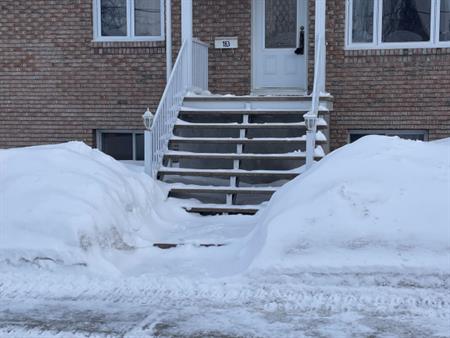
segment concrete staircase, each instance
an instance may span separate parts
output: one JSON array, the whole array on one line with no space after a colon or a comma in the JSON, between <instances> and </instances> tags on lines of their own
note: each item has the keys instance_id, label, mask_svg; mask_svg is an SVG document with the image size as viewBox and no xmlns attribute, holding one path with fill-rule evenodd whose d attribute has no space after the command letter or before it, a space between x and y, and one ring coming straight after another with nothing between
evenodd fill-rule
<instances>
[{"instance_id":1,"label":"concrete staircase","mask_svg":"<svg viewBox=\"0 0 450 338\"><path fill-rule=\"evenodd\" d=\"M169 196L186 200L185 208L189 211L205 214L255 214L280 186L299 175L305 162L306 130L303 115L311 108L311 97L307 96L194 96L185 98L169 144L169 150L165 153L163 164L158 173L159 179L171 185ZM329 113L332 109L332 97L322 97L320 103L318 129L316 136L316 148L315 156L318 161L328 152L328 131ZM203 204L193 203L192 199L200 200Z\"/></svg>"}]
</instances>

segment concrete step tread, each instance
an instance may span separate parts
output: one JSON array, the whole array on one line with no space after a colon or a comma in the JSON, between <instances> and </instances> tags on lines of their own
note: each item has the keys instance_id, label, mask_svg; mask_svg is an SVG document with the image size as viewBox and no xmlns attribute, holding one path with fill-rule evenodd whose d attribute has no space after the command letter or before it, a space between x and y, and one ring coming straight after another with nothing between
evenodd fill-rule
<instances>
[{"instance_id":1,"label":"concrete step tread","mask_svg":"<svg viewBox=\"0 0 450 338\"><path fill-rule=\"evenodd\" d=\"M187 185L174 184L170 186L170 192L181 192L200 193L209 192L231 194L241 193L254 194L265 193L270 194L274 193L279 189L276 187L239 187L217 186L209 186Z\"/></svg>"},{"instance_id":2,"label":"concrete step tread","mask_svg":"<svg viewBox=\"0 0 450 338\"><path fill-rule=\"evenodd\" d=\"M214 114L219 114L242 115L287 115L285 114L294 115L301 115L309 111L309 109L292 109L288 108L284 109L264 109L260 108L247 110L246 109L224 108L203 108L187 107L183 106L180 110L181 113L187 113L192 115L196 114L202 115L206 113L211 115ZM319 112L328 112L328 109L325 107L320 107Z\"/></svg>"},{"instance_id":3,"label":"concrete step tread","mask_svg":"<svg viewBox=\"0 0 450 338\"><path fill-rule=\"evenodd\" d=\"M215 204L203 204L201 205L186 205L183 207L186 211L196 213L237 213L242 214L253 215L257 213L261 207L260 205L237 205Z\"/></svg>"},{"instance_id":4,"label":"concrete step tread","mask_svg":"<svg viewBox=\"0 0 450 338\"><path fill-rule=\"evenodd\" d=\"M186 96L183 100L187 102L204 101L217 101L248 102L271 101L311 101L312 97L309 95L246 95L242 96L224 95L195 95L191 96ZM333 96L329 95L324 95L320 96L320 101L332 101L334 100Z\"/></svg>"},{"instance_id":5,"label":"concrete step tread","mask_svg":"<svg viewBox=\"0 0 450 338\"><path fill-rule=\"evenodd\" d=\"M266 154L244 153L239 154L237 153L199 153L195 152L175 151L169 150L163 155L167 158L176 159L237 159L265 159L288 160L297 160L306 158L306 153L302 152L284 153ZM316 150L315 159L321 159L324 155L322 148Z\"/></svg>"},{"instance_id":6,"label":"concrete step tread","mask_svg":"<svg viewBox=\"0 0 450 338\"><path fill-rule=\"evenodd\" d=\"M246 144L271 143L276 143L280 144L287 143L306 143L306 135L301 137L287 138L228 138L200 137L187 137L173 136L170 141L174 143L213 143ZM316 142L326 142L327 140L326 136L320 131L316 134Z\"/></svg>"},{"instance_id":7,"label":"concrete step tread","mask_svg":"<svg viewBox=\"0 0 450 338\"><path fill-rule=\"evenodd\" d=\"M201 169L183 168L161 167L158 174L167 175L202 176L229 177L234 176L272 176L280 178L289 179L297 177L302 171L300 167L294 170L253 170L249 171L240 169Z\"/></svg>"},{"instance_id":8,"label":"concrete step tread","mask_svg":"<svg viewBox=\"0 0 450 338\"><path fill-rule=\"evenodd\" d=\"M213 128L226 129L288 129L292 128L299 129L297 128L306 129L305 122L285 123L196 123L188 122L178 119L174 127L191 128L208 128L215 129ZM317 126L322 128L327 126L327 122L322 118L318 118Z\"/></svg>"}]
</instances>

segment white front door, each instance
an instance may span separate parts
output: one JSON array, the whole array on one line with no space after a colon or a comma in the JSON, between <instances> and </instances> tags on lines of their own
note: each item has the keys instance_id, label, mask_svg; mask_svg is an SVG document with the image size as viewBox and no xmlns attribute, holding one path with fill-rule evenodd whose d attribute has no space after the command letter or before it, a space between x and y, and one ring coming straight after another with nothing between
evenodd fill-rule
<instances>
[{"instance_id":1,"label":"white front door","mask_svg":"<svg viewBox=\"0 0 450 338\"><path fill-rule=\"evenodd\" d=\"M252 71L253 90L287 90L292 89L304 91L307 86L307 39L308 35L307 28L307 0L253 0L253 18Z\"/></svg>"}]
</instances>

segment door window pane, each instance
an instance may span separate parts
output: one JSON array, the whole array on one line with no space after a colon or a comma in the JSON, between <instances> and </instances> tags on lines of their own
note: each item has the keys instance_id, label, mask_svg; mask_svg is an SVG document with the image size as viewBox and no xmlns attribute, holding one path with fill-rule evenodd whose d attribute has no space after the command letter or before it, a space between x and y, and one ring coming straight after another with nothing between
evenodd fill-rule
<instances>
[{"instance_id":1,"label":"door window pane","mask_svg":"<svg viewBox=\"0 0 450 338\"><path fill-rule=\"evenodd\" d=\"M136 141L136 161L144 161L144 147L145 149L144 142L144 134L137 134L135 135Z\"/></svg>"},{"instance_id":2,"label":"door window pane","mask_svg":"<svg viewBox=\"0 0 450 338\"><path fill-rule=\"evenodd\" d=\"M431 0L383 0L382 39L383 42L405 42L426 41L430 40L431 3Z\"/></svg>"},{"instance_id":3,"label":"door window pane","mask_svg":"<svg viewBox=\"0 0 450 338\"><path fill-rule=\"evenodd\" d=\"M353 14L352 23L352 42L357 43L366 43L373 42L374 13L374 0L353 0L353 5L352 10Z\"/></svg>"},{"instance_id":4,"label":"door window pane","mask_svg":"<svg viewBox=\"0 0 450 338\"><path fill-rule=\"evenodd\" d=\"M133 160L133 137L131 133L102 133L102 151L107 154L111 156L117 160Z\"/></svg>"},{"instance_id":5,"label":"door window pane","mask_svg":"<svg viewBox=\"0 0 450 338\"><path fill-rule=\"evenodd\" d=\"M135 36L157 36L161 35L161 4L160 0L135 0Z\"/></svg>"},{"instance_id":6,"label":"door window pane","mask_svg":"<svg viewBox=\"0 0 450 338\"><path fill-rule=\"evenodd\" d=\"M440 41L450 41L450 0L441 0L440 17Z\"/></svg>"},{"instance_id":7,"label":"door window pane","mask_svg":"<svg viewBox=\"0 0 450 338\"><path fill-rule=\"evenodd\" d=\"M265 0L265 48L296 48L297 42L297 0Z\"/></svg>"},{"instance_id":8,"label":"door window pane","mask_svg":"<svg viewBox=\"0 0 450 338\"><path fill-rule=\"evenodd\" d=\"M101 0L101 32L102 36L127 36L127 13L126 0Z\"/></svg>"}]
</instances>

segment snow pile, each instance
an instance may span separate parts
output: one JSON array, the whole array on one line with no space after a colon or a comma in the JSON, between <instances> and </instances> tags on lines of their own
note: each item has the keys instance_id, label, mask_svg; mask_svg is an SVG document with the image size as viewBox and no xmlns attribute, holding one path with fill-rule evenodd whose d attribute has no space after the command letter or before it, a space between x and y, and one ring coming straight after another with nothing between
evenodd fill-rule
<instances>
[{"instance_id":1,"label":"snow pile","mask_svg":"<svg viewBox=\"0 0 450 338\"><path fill-rule=\"evenodd\" d=\"M79 142L71 142L65 144L5 150L0 150L0 261L15 264L22 262L42 263L47 262L58 262L66 264L86 264L87 255L96 255L97 259L91 259L90 262L98 262L99 255L110 250L129 251L140 246L149 245L148 241L167 229L161 217L174 213L170 206L160 207L164 197L162 192L147 175L130 171L123 165L110 157Z\"/></svg>"},{"instance_id":2,"label":"snow pile","mask_svg":"<svg viewBox=\"0 0 450 338\"><path fill-rule=\"evenodd\" d=\"M337 267L426 267L450 270L450 139L429 143L403 140L398 138L373 136L366 137L355 143L344 147L332 153L305 174L283 187L273 198L268 207L260 216L261 227L255 231L252 241L256 245L265 242L253 266L262 267Z\"/></svg>"},{"instance_id":3,"label":"snow pile","mask_svg":"<svg viewBox=\"0 0 450 338\"><path fill-rule=\"evenodd\" d=\"M128 169L125 165L98 151L78 142L56 145L4 150L0 150L0 264L16 265L31 262L35 265L86 265L91 268L136 275L144 273L225 276L245 271L250 264L253 268L323 269L350 267L408 267L449 269L450 235L450 140L427 143L375 136L366 138L333 152L308 172L285 186L276 193L266 209L254 218L242 216L205 217L187 214L177 201L166 200L160 185L143 173ZM186 244L178 248L164 251L151 247L156 242ZM226 243L222 248L200 248L202 243Z\"/></svg>"}]
</instances>

